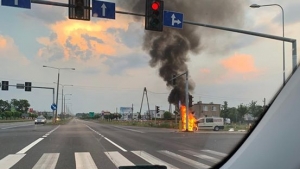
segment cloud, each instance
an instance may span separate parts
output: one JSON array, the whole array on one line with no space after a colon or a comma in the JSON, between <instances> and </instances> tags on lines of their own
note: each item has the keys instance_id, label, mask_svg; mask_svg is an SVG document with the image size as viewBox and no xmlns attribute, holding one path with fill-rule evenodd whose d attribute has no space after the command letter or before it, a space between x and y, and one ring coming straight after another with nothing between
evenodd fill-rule
<instances>
[{"instance_id":1,"label":"cloud","mask_svg":"<svg viewBox=\"0 0 300 169\"><path fill-rule=\"evenodd\" d=\"M230 72L237 73L237 74L252 73L256 72L259 70L255 67L254 62L254 60L252 56L251 55L241 54L236 54L234 55L229 57L225 59L221 60L221 65L225 68Z\"/></svg>"},{"instance_id":2,"label":"cloud","mask_svg":"<svg viewBox=\"0 0 300 169\"><path fill-rule=\"evenodd\" d=\"M139 68L147 66L148 58L145 54L130 54L130 55L119 57L108 57L104 64L109 66L110 69L109 72L112 75L121 75L126 73L125 70Z\"/></svg>"},{"instance_id":3,"label":"cloud","mask_svg":"<svg viewBox=\"0 0 300 169\"><path fill-rule=\"evenodd\" d=\"M299 15L300 13L299 11L300 7L300 2L292 2L294 3L290 3L286 6L284 6L285 18L284 17L285 21L285 24L292 24L300 21ZM275 22L281 25L282 23L282 13L280 9L278 7L278 16L277 14L275 18L274 16L273 22Z\"/></svg>"},{"instance_id":4,"label":"cloud","mask_svg":"<svg viewBox=\"0 0 300 169\"><path fill-rule=\"evenodd\" d=\"M210 69L206 68L202 68L201 70L200 68L200 73L208 74L212 71Z\"/></svg>"},{"instance_id":5,"label":"cloud","mask_svg":"<svg viewBox=\"0 0 300 169\"><path fill-rule=\"evenodd\" d=\"M124 45L122 41L118 40L118 36L114 33L107 31L110 29L122 30L125 34L128 29L128 24L126 20L119 19L119 21L117 22L113 20L103 20L92 22L87 22L72 20L65 20L54 23L49 26L52 32L49 37L43 37L37 38L38 42L44 46L39 50L38 54L39 58L51 61L58 59L70 60L73 59L81 61L86 61L94 57L98 58L108 56L116 56L120 54L126 55L131 52L131 49Z\"/></svg>"}]
</instances>

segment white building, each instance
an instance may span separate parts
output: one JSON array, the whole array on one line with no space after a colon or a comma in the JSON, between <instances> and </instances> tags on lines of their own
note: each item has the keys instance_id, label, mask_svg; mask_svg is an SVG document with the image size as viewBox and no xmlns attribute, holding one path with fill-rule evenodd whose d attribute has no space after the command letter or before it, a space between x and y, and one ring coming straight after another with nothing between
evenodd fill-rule
<instances>
[{"instance_id":1,"label":"white building","mask_svg":"<svg viewBox=\"0 0 300 169\"><path fill-rule=\"evenodd\" d=\"M165 110L160 110L159 113L156 113L156 110L150 110L150 114L151 118L155 118L160 119L164 118L164 116ZM145 114L146 119L149 119L149 114L147 110Z\"/></svg>"}]
</instances>

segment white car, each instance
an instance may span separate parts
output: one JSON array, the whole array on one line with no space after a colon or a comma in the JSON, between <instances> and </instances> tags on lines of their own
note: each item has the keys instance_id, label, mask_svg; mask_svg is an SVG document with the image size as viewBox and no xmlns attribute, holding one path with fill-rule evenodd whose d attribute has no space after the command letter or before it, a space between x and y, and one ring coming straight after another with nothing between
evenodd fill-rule
<instances>
[{"instance_id":1,"label":"white car","mask_svg":"<svg viewBox=\"0 0 300 169\"><path fill-rule=\"evenodd\" d=\"M35 120L35 124L46 124L47 120L45 117L41 116L37 117Z\"/></svg>"}]
</instances>

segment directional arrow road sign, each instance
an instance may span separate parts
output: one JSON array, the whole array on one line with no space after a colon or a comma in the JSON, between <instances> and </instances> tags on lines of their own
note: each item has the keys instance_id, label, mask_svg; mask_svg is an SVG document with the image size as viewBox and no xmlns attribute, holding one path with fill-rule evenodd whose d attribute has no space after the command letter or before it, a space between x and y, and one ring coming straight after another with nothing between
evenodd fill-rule
<instances>
[{"instance_id":1,"label":"directional arrow road sign","mask_svg":"<svg viewBox=\"0 0 300 169\"><path fill-rule=\"evenodd\" d=\"M93 0L92 3L92 15L93 17L97 17L111 19L115 19L115 3L101 1Z\"/></svg>"},{"instance_id":2,"label":"directional arrow road sign","mask_svg":"<svg viewBox=\"0 0 300 169\"><path fill-rule=\"evenodd\" d=\"M57 109L57 105L53 103L51 106L51 108L53 111Z\"/></svg>"},{"instance_id":3,"label":"directional arrow road sign","mask_svg":"<svg viewBox=\"0 0 300 169\"><path fill-rule=\"evenodd\" d=\"M4 6L9 6L13 7L26 8L30 9L31 7L31 0L1 0L1 5Z\"/></svg>"},{"instance_id":4,"label":"directional arrow road sign","mask_svg":"<svg viewBox=\"0 0 300 169\"><path fill-rule=\"evenodd\" d=\"M183 15L184 14L175 12L169 11L164 11L164 26L170 26L168 27L178 28L182 29L183 27Z\"/></svg>"}]
</instances>

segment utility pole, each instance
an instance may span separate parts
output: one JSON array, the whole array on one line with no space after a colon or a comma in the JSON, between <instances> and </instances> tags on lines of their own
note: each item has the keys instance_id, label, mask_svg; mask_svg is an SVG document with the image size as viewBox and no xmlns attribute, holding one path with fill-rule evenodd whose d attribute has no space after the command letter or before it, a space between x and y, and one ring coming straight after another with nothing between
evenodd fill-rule
<instances>
[{"instance_id":1,"label":"utility pole","mask_svg":"<svg viewBox=\"0 0 300 169\"><path fill-rule=\"evenodd\" d=\"M133 103L132 105L132 122L133 120Z\"/></svg>"}]
</instances>

